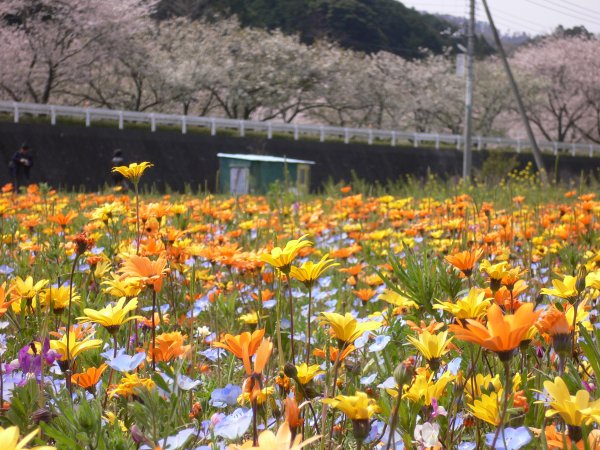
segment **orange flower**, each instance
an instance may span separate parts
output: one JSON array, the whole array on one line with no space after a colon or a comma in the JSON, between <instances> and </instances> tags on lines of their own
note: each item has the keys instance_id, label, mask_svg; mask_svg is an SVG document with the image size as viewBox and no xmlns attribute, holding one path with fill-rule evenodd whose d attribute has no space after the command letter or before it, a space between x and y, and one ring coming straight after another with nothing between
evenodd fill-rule
<instances>
[{"instance_id":1,"label":"orange flower","mask_svg":"<svg viewBox=\"0 0 600 450\"><path fill-rule=\"evenodd\" d=\"M573 444L568 432L559 431L554 424L545 427L544 432L548 448L550 450L563 450L564 448L573 449ZM590 450L600 450L600 430L592 430L587 438ZM580 440L574 444L578 450L582 450L586 447L583 440ZM541 430L532 428L532 430L536 436L540 436Z\"/></svg>"},{"instance_id":2,"label":"orange flower","mask_svg":"<svg viewBox=\"0 0 600 450\"><path fill-rule=\"evenodd\" d=\"M48 216L48 221L55 223L63 229L79 215L73 211L69 211L66 215L61 213L55 214L57 215Z\"/></svg>"},{"instance_id":3,"label":"orange flower","mask_svg":"<svg viewBox=\"0 0 600 450\"><path fill-rule=\"evenodd\" d=\"M469 251L468 250L450 255L446 256L445 260L459 270L467 277L471 275L474 267L478 260L483 256L484 250L481 248Z\"/></svg>"},{"instance_id":4,"label":"orange flower","mask_svg":"<svg viewBox=\"0 0 600 450\"><path fill-rule=\"evenodd\" d=\"M351 344L346 346L342 352L339 357L340 362L344 360L351 352L355 350L355 345ZM329 357L331 362L335 362L338 358L339 348L331 346L329 348ZM313 355L324 359L326 358L326 354L324 349L317 348L313 350Z\"/></svg>"},{"instance_id":5,"label":"orange flower","mask_svg":"<svg viewBox=\"0 0 600 450\"><path fill-rule=\"evenodd\" d=\"M258 329L251 334L248 332L244 332L236 336L227 333L222 340L224 342L213 342L212 345L214 347L226 349L243 361L246 373L251 373L250 357L256 352L262 340L265 333L265 329Z\"/></svg>"},{"instance_id":6,"label":"orange flower","mask_svg":"<svg viewBox=\"0 0 600 450\"><path fill-rule=\"evenodd\" d=\"M466 319L466 323L465 327L454 324L449 326L450 331L454 332L458 339L478 344L481 346L498 354L501 360L505 361L512 357L512 351L517 348L525 336L536 321L541 313L541 311L533 311L534 305L531 303L524 303L513 315L504 315L500 307L493 303L487 311L487 325L485 326L476 320Z\"/></svg>"},{"instance_id":7,"label":"orange flower","mask_svg":"<svg viewBox=\"0 0 600 450\"><path fill-rule=\"evenodd\" d=\"M183 335L179 332L172 332L170 333L164 333L156 337L156 346L150 349L149 350L147 359L157 361L169 361L177 357L185 357L189 352L191 348L191 345L182 345L187 336Z\"/></svg>"},{"instance_id":8,"label":"orange flower","mask_svg":"<svg viewBox=\"0 0 600 450\"><path fill-rule=\"evenodd\" d=\"M552 306L542 313L539 321L534 325L543 333L547 333L553 336L560 334L569 335L571 331L571 325L569 324L563 311L559 311L556 307Z\"/></svg>"},{"instance_id":9,"label":"orange flower","mask_svg":"<svg viewBox=\"0 0 600 450\"><path fill-rule=\"evenodd\" d=\"M256 351L256 356L254 362L254 370L250 371L249 364L246 367L246 373L248 377L245 381L243 387L243 393L249 394L251 402L255 400L263 388L262 377L262 373L272 353L273 345L270 339L263 339Z\"/></svg>"},{"instance_id":10,"label":"orange flower","mask_svg":"<svg viewBox=\"0 0 600 450\"><path fill-rule=\"evenodd\" d=\"M428 325L422 320L420 321L420 325L418 325L414 322L409 320L406 321L406 324L409 325L410 329L419 333L424 333L422 332L427 331L430 333L434 333L444 327L445 324L442 322L438 322L433 318Z\"/></svg>"},{"instance_id":11,"label":"orange flower","mask_svg":"<svg viewBox=\"0 0 600 450\"><path fill-rule=\"evenodd\" d=\"M144 327L150 329L153 327L153 322L152 317L148 318L144 318L140 319L139 324ZM154 314L154 327L157 327L161 322L160 318L160 314L156 311ZM170 322L169 314L163 314L163 320L164 324L169 324Z\"/></svg>"},{"instance_id":12,"label":"orange flower","mask_svg":"<svg viewBox=\"0 0 600 450\"><path fill-rule=\"evenodd\" d=\"M354 276L356 277L362 270L365 266L364 264L360 263L346 268L337 269L341 272L349 274L350 276Z\"/></svg>"},{"instance_id":13,"label":"orange flower","mask_svg":"<svg viewBox=\"0 0 600 450\"><path fill-rule=\"evenodd\" d=\"M12 290L11 286L7 291L6 286L6 281L0 285L0 317L2 317L8 310L11 304L16 301L19 297L15 297L11 300L7 300Z\"/></svg>"},{"instance_id":14,"label":"orange flower","mask_svg":"<svg viewBox=\"0 0 600 450\"><path fill-rule=\"evenodd\" d=\"M300 413L296 399L290 396L285 398L285 419L288 423L293 434L303 421L300 417Z\"/></svg>"},{"instance_id":15,"label":"orange flower","mask_svg":"<svg viewBox=\"0 0 600 450\"><path fill-rule=\"evenodd\" d=\"M508 270L506 274L502 277L501 281L502 285L506 286L509 291L513 290L514 286L527 271L526 269L521 270L520 268L513 268Z\"/></svg>"},{"instance_id":16,"label":"orange flower","mask_svg":"<svg viewBox=\"0 0 600 450\"><path fill-rule=\"evenodd\" d=\"M162 287L163 278L166 276L168 269L166 268L167 262L165 258L158 258L157 260L153 261L146 257L133 255L126 259L119 271L122 274L120 279L130 278L135 279L146 285L152 285L155 292L159 292Z\"/></svg>"},{"instance_id":17,"label":"orange flower","mask_svg":"<svg viewBox=\"0 0 600 450\"><path fill-rule=\"evenodd\" d=\"M366 303L374 297L376 293L376 291L372 289L364 288L363 289L355 290L351 291L364 303Z\"/></svg>"},{"instance_id":18,"label":"orange flower","mask_svg":"<svg viewBox=\"0 0 600 450\"><path fill-rule=\"evenodd\" d=\"M351 246L343 248L330 252L329 256L334 259L341 258L348 258L354 254L362 250L361 246L357 244L352 244Z\"/></svg>"},{"instance_id":19,"label":"orange flower","mask_svg":"<svg viewBox=\"0 0 600 450\"><path fill-rule=\"evenodd\" d=\"M71 378L72 382L89 391L93 391L100 378L107 367L107 364L104 363L98 367L92 367L88 368L86 372L75 374Z\"/></svg>"},{"instance_id":20,"label":"orange flower","mask_svg":"<svg viewBox=\"0 0 600 450\"><path fill-rule=\"evenodd\" d=\"M261 301L265 302L273 298L275 294L276 293L267 288L260 291ZM258 301L259 299L258 293L252 293L251 296L252 296L254 300Z\"/></svg>"}]
</instances>

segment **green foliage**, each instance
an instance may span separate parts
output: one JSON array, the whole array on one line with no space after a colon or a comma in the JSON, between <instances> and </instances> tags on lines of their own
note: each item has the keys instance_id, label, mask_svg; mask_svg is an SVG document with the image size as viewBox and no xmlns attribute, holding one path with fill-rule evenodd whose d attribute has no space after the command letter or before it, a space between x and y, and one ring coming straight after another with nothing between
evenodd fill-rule
<instances>
[{"instance_id":1,"label":"green foliage","mask_svg":"<svg viewBox=\"0 0 600 450\"><path fill-rule=\"evenodd\" d=\"M120 428L118 423L110 424L106 419L102 417L103 411L101 399L86 400L82 393L72 405L66 390L64 395L57 399L53 419L48 423L42 423L41 428L46 435L53 439L58 450L73 450L77 449L86 450L126 450L134 448L134 444L130 438L124 435Z\"/></svg>"},{"instance_id":2,"label":"green foliage","mask_svg":"<svg viewBox=\"0 0 600 450\"><path fill-rule=\"evenodd\" d=\"M39 407L40 388L34 379L30 380L20 389L15 390L11 401L11 405L5 417L2 417L1 423L4 427L14 425L18 426L21 431L32 431L35 427L31 420L32 415Z\"/></svg>"},{"instance_id":3,"label":"green foliage","mask_svg":"<svg viewBox=\"0 0 600 450\"><path fill-rule=\"evenodd\" d=\"M393 255L390 256L389 261L393 269L393 279L386 278L382 273L378 272L379 276L385 281L387 287L415 302L431 314L434 314L433 305L433 301L439 297L440 290L439 277L440 268L438 261L430 256L427 251L417 254L407 247L405 251L405 257L401 259Z\"/></svg>"},{"instance_id":4,"label":"green foliage","mask_svg":"<svg viewBox=\"0 0 600 450\"><path fill-rule=\"evenodd\" d=\"M196 19L200 18L217 19L224 16L237 15L243 25L269 29L280 29L286 33L298 33L303 41L309 44L316 40L325 38L337 42L344 47L369 53L383 50L408 58L418 58L423 55L422 48L427 49L437 54L442 53L445 47L453 47L455 42L447 33L440 33L448 29L455 31L458 27L430 14L422 14L396 0L197 0L163 0L158 7L157 17L164 18L174 15L186 15ZM482 39L478 46L487 54L491 53L491 48Z\"/></svg>"},{"instance_id":5,"label":"green foliage","mask_svg":"<svg viewBox=\"0 0 600 450\"><path fill-rule=\"evenodd\" d=\"M515 154L510 155L505 152L493 151L489 152L481 167L476 174L477 179L490 185L496 185L507 178L511 172L518 167L518 162Z\"/></svg>"}]
</instances>

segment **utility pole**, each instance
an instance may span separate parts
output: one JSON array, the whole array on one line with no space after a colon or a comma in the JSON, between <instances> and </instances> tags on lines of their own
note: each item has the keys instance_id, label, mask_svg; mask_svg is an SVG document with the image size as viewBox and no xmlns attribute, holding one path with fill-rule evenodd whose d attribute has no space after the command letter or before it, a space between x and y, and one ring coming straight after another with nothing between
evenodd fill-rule
<instances>
[{"instance_id":1,"label":"utility pole","mask_svg":"<svg viewBox=\"0 0 600 450\"><path fill-rule=\"evenodd\" d=\"M512 91L517 103L519 111L529 139L533 156L543 185L548 185L547 173L545 169L543 159L534 135L528 118L525 109L519 90L511 70L503 47L486 0L482 0L483 5L490 25L496 46L500 54Z\"/></svg>"},{"instance_id":2,"label":"utility pole","mask_svg":"<svg viewBox=\"0 0 600 450\"><path fill-rule=\"evenodd\" d=\"M465 95L464 139L463 164L463 181L467 183L471 180L472 157L472 121L473 99L474 62L474 43L475 21L475 0L470 0L469 11L469 18L467 28L467 73Z\"/></svg>"}]
</instances>

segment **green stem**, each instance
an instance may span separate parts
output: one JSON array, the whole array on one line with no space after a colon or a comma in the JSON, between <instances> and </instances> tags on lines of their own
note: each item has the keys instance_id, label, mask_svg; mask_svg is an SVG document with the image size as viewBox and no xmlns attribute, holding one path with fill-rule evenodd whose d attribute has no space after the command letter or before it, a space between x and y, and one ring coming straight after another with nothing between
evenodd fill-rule
<instances>
[{"instance_id":1,"label":"green stem","mask_svg":"<svg viewBox=\"0 0 600 450\"><path fill-rule=\"evenodd\" d=\"M71 369L70 344L71 311L72 304L73 290L73 283L74 273L80 254L76 253L71 270L69 282L69 298L67 314L66 341L66 359L67 363L66 376L66 382L69 392L70 397L72 397Z\"/></svg>"},{"instance_id":2,"label":"green stem","mask_svg":"<svg viewBox=\"0 0 600 450\"><path fill-rule=\"evenodd\" d=\"M397 420L402 397L402 390L403 386L399 386L398 391L398 395L397 400L390 423L390 427L388 439L386 449L390 449L391 447Z\"/></svg>"},{"instance_id":3,"label":"green stem","mask_svg":"<svg viewBox=\"0 0 600 450\"><path fill-rule=\"evenodd\" d=\"M500 433L502 432L503 436L504 424L508 407L509 397L509 393L512 388L512 384L510 376L510 361L503 361L505 372L505 379L503 407L500 419L500 423L496 430L491 446L491 450L495 449L495 446Z\"/></svg>"},{"instance_id":4,"label":"green stem","mask_svg":"<svg viewBox=\"0 0 600 450\"><path fill-rule=\"evenodd\" d=\"M294 336L294 309L292 292L291 285L291 279L288 272L286 276L287 280L290 310L290 334L291 354L292 364L296 365L295 364L295 359Z\"/></svg>"},{"instance_id":5,"label":"green stem","mask_svg":"<svg viewBox=\"0 0 600 450\"><path fill-rule=\"evenodd\" d=\"M156 335L155 312L156 308L156 292L154 289L153 291L152 315L152 363L153 371L156 371L156 366L155 355L156 347L155 343Z\"/></svg>"},{"instance_id":6,"label":"green stem","mask_svg":"<svg viewBox=\"0 0 600 450\"><path fill-rule=\"evenodd\" d=\"M139 255L140 243L141 236L140 233L140 227L139 206L139 196L138 185L136 182L134 185L136 201L136 228L137 232L136 247L136 255Z\"/></svg>"},{"instance_id":7,"label":"green stem","mask_svg":"<svg viewBox=\"0 0 600 450\"><path fill-rule=\"evenodd\" d=\"M311 335L311 328L312 306L312 286L310 286L308 290L308 310L307 325L306 348L306 364L309 365L310 363Z\"/></svg>"}]
</instances>

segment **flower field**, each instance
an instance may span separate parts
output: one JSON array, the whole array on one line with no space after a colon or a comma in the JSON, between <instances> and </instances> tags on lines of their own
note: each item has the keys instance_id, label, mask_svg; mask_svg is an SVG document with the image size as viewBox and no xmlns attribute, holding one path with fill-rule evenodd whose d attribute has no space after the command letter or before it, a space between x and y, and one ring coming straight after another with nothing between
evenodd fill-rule
<instances>
[{"instance_id":1,"label":"flower field","mask_svg":"<svg viewBox=\"0 0 600 450\"><path fill-rule=\"evenodd\" d=\"M322 195L296 199L287 195L227 197L186 194L157 195L140 193L138 186L150 164L142 163L113 169L128 179L132 190L90 194L68 194L33 185L20 195L5 187L0 196L0 449L291 449L600 449L600 347L597 327L600 295L599 204L593 191L531 188L535 181L515 179L489 193L475 187L457 187L453 193L417 189L407 195L370 195L357 187L341 186Z\"/></svg>"}]
</instances>

